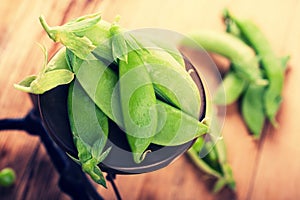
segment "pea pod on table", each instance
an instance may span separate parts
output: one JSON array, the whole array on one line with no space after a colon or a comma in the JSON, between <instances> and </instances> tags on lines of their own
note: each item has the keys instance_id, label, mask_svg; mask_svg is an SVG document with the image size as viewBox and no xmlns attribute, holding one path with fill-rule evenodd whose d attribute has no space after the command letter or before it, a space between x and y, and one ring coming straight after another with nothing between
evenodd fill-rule
<instances>
[{"instance_id":1,"label":"pea pod on table","mask_svg":"<svg viewBox=\"0 0 300 200\"><path fill-rule=\"evenodd\" d=\"M226 152L225 145L223 138L218 138L218 140L212 140L207 143L203 137L199 137L196 141L194 145L188 150L187 154L198 168L208 174L217 179L212 190L215 193L219 192L223 188L226 186L234 190L235 188L235 183L231 168L228 163L226 156ZM206 147L207 154L203 157L201 153Z\"/></svg>"},{"instance_id":2,"label":"pea pod on table","mask_svg":"<svg viewBox=\"0 0 300 200\"><path fill-rule=\"evenodd\" d=\"M239 75L242 78L259 85L266 85L267 81L262 78L262 75L259 69L258 61L253 50L243 42L237 38L227 33L223 33L214 31L208 31L204 30L189 34L190 39L183 40L181 44L188 47L197 48L202 48L207 51L219 54L229 59L232 63L235 70Z\"/></svg>"},{"instance_id":3,"label":"pea pod on table","mask_svg":"<svg viewBox=\"0 0 300 200\"><path fill-rule=\"evenodd\" d=\"M264 105L267 117L275 126L277 124L275 119L276 115L281 103L282 98L281 93L283 88L284 78L284 68L282 67L282 63L278 57L277 57L272 49L270 44L266 37L263 33L253 21L246 19L240 19L235 17L228 13L227 18L237 25L240 31L243 36L255 50L259 57L262 65L262 67L269 82L264 95Z\"/></svg>"},{"instance_id":4,"label":"pea pod on table","mask_svg":"<svg viewBox=\"0 0 300 200\"><path fill-rule=\"evenodd\" d=\"M214 103L221 105L227 105L237 101L242 94L245 89L248 82L242 78L238 76L234 70L230 70L225 76L222 82L222 84L217 90L214 96Z\"/></svg>"},{"instance_id":5,"label":"pea pod on table","mask_svg":"<svg viewBox=\"0 0 300 200\"><path fill-rule=\"evenodd\" d=\"M241 109L242 115L249 130L253 133L254 137L258 139L260 136L262 132L264 126L265 118L266 120L265 114L263 96L264 96L265 88L264 86L250 85L249 85L243 97L242 98Z\"/></svg>"},{"instance_id":6,"label":"pea pod on table","mask_svg":"<svg viewBox=\"0 0 300 200\"><path fill-rule=\"evenodd\" d=\"M75 82L71 83L69 97L69 112L71 128L82 169L86 172L97 182L105 186L105 182L101 172L97 165L108 155L109 149L104 151L108 130L107 123L110 119L125 129L133 155L134 162L138 163L142 161L150 143L163 144L171 146L182 144L204 134L208 131L208 125L197 120L201 105L199 92L195 84L184 68L183 58L179 54L156 44L157 51L149 49L133 35L124 33L124 29L119 29L116 24L110 24L101 20L98 14L81 17L61 26L49 27L41 16L40 20L49 37L56 42L61 42L67 49L63 48L59 54L59 62L43 71L48 73L62 68L71 73L70 79L62 81L54 81L57 85L70 83L76 75ZM160 75L164 74L173 75L174 80L170 79L162 84ZM23 82L27 86L35 77L31 76ZM160 95L165 102L158 100L155 95ZM179 127L172 125L174 121L180 123ZM110 61L114 69L107 65L106 61ZM51 88L46 86L44 92L53 88L54 84ZM93 121L92 126L86 126L90 121ZM172 92L174 86L180 90ZM180 84L176 83L181 76ZM181 100L183 96L188 101ZM190 96L192 101L185 97ZM106 52L104 56L99 54ZM185 130L189 130L187 135ZM26 91L34 93L34 91Z\"/></svg>"}]
</instances>

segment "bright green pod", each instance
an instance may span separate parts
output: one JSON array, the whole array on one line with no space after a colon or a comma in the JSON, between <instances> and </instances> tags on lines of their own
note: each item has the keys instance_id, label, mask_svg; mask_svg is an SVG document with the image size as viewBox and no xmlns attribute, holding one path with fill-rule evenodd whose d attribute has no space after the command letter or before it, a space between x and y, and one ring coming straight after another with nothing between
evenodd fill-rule
<instances>
[{"instance_id":1,"label":"bright green pod","mask_svg":"<svg viewBox=\"0 0 300 200\"><path fill-rule=\"evenodd\" d=\"M161 101L157 100L158 108L158 114L159 118L158 125L158 133L154 137L152 143L165 146L171 146L180 145L190 141L208 132L208 126L200 122L196 119L173 107Z\"/></svg>"},{"instance_id":2,"label":"bright green pod","mask_svg":"<svg viewBox=\"0 0 300 200\"><path fill-rule=\"evenodd\" d=\"M255 138L259 138L262 132L265 120L265 115L264 104L263 97L264 99L265 86L249 85L242 100L241 111L242 111L242 115L251 133L253 133Z\"/></svg>"},{"instance_id":3,"label":"bright green pod","mask_svg":"<svg viewBox=\"0 0 300 200\"><path fill-rule=\"evenodd\" d=\"M198 118L200 110L201 105L200 94L198 89L195 83L187 71L167 52L160 49L148 49L149 53L145 55L143 59L144 59L147 64L146 67L149 73L155 89L156 93L164 99L169 103L180 109L186 113L194 117L194 118Z\"/></svg>"},{"instance_id":4,"label":"bright green pod","mask_svg":"<svg viewBox=\"0 0 300 200\"><path fill-rule=\"evenodd\" d=\"M259 68L258 61L253 50L247 45L239 39L231 35L231 34L212 31L201 31L190 34L191 40L185 40L181 42L185 46L196 48L202 47L205 51L216 53L221 55L229 59L233 64L237 73L243 78L252 82L259 85L265 85L268 83L262 77L260 73ZM198 46L195 46L195 42Z\"/></svg>"},{"instance_id":5,"label":"bright green pod","mask_svg":"<svg viewBox=\"0 0 300 200\"><path fill-rule=\"evenodd\" d=\"M110 150L104 151L104 149L108 135L108 119L104 113L98 108L85 92L81 86L80 86L79 82L75 80L75 82L72 82L69 88L68 101L68 111L70 126L76 148L77 148L79 161L82 167L83 171L89 174L94 181L106 187L106 182L104 177L98 165L98 164L104 160Z\"/></svg>"},{"instance_id":6,"label":"bright green pod","mask_svg":"<svg viewBox=\"0 0 300 200\"><path fill-rule=\"evenodd\" d=\"M157 120L156 99L154 90L151 79L145 66L145 63L142 56L144 52L138 51L132 51L128 53L128 62L120 60L119 63L119 86L120 98L122 110L122 114L125 132L126 132L129 144L133 153L135 162L140 163L143 158L143 154L152 141L152 139L156 132Z\"/></svg>"},{"instance_id":7,"label":"bright green pod","mask_svg":"<svg viewBox=\"0 0 300 200\"><path fill-rule=\"evenodd\" d=\"M284 74L285 68L281 66L284 64L275 54L270 44L265 35L257 25L253 21L246 19L239 19L233 16L228 13L227 17L235 23L240 30L240 31L243 36L254 49L259 57L264 71L269 82L265 92L263 102L264 100L264 105L268 119L276 126L277 123L275 118L281 103L282 99L281 93L283 88L284 80Z\"/></svg>"}]
</instances>

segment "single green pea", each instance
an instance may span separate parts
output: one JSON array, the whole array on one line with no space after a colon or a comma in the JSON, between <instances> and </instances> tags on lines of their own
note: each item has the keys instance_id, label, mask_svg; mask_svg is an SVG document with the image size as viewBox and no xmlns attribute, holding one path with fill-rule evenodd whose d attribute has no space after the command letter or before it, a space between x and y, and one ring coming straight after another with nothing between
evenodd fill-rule
<instances>
[{"instance_id":1,"label":"single green pea","mask_svg":"<svg viewBox=\"0 0 300 200\"><path fill-rule=\"evenodd\" d=\"M11 168L5 168L0 171L0 186L7 187L8 187L14 184L16 180L16 175L15 171Z\"/></svg>"}]
</instances>

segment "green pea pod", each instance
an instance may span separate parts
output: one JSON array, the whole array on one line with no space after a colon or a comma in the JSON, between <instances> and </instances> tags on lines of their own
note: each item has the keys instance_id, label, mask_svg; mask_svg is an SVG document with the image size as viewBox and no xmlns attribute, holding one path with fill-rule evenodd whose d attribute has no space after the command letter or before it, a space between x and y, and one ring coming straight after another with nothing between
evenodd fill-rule
<instances>
[{"instance_id":1,"label":"green pea pod","mask_svg":"<svg viewBox=\"0 0 300 200\"><path fill-rule=\"evenodd\" d=\"M147 64L146 67L149 73L155 89L156 93L168 102L178 108L190 115L198 119L201 103L199 91L195 83L187 71L167 52L160 49L150 49L148 54L145 55L144 59Z\"/></svg>"},{"instance_id":2,"label":"green pea pod","mask_svg":"<svg viewBox=\"0 0 300 200\"><path fill-rule=\"evenodd\" d=\"M77 70L74 72L78 81L81 85L88 95L100 109L104 112L107 117L116 122L116 118L114 116L112 108L113 107L112 102L114 88L115 88L118 81L118 78L114 72L102 62L96 59L94 60L84 60Z\"/></svg>"},{"instance_id":3,"label":"green pea pod","mask_svg":"<svg viewBox=\"0 0 300 200\"><path fill-rule=\"evenodd\" d=\"M218 193L223 187L227 186L234 190L235 188L235 183L232 172L231 168L228 163L226 156L225 144L223 140L219 138L217 141L211 141L211 143L204 142L204 138L199 137L192 147L188 151L187 153L193 162L200 170L205 172L213 177L218 178L212 190L214 193ZM205 157L200 157L201 152L206 147L209 151ZM214 145L212 146L206 146L208 145Z\"/></svg>"},{"instance_id":4,"label":"green pea pod","mask_svg":"<svg viewBox=\"0 0 300 200\"><path fill-rule=\"evenodd\" d=\"M247 84L247 81L237 75L235 71L232 70L226 74L224 79L223 80L222 84L217 90L214 97L214 103L218 104L219 105L226 105L230 104L234 102L240 97L244 90Z\"/></svg>"},{"instance_id":5,"label":"green pea pod","mask_svg":"<svg viewBox=\"0 0 300 200\"><path fill-rule=\"evenodd\" d=\"M189 35L192 40L183 40L182 45L195 48L200 48L197 46L195 46L195 43L199 45L207 51L216 53L221 55L227 58L232 62L236 72L243 78L252 82L259 85L265 85L268 83L262 77L260 73L257 59L252 49L243 42L237 38L227 33L222 33L211 31L200 31L202 32L197 32Z\"/></svg>"},{"instance_id":6,"label":"green pea pod","mask_svg":"<svg viewBox=\"0 0 300 200\"><path fill-rule=\"evenodd\" d=\"M208 132L208 126L200 122L194 118L167 104L161 101L157 100L158 105L163 107L162 109L158 109L159 123L163 123L158 125L159 129L153 139L152 143L165 146L169 146L180 145L200 136ZM165 120L162 119L165 114Z\"/></svg>"},{"instance_id":7,"label":"green pea pod","mask_svg":"<svg viewBox=\"0 0 300 200\"><path fill-rule=\"evenodd\" d=\"M134 156L134 161L138 163L142 162L142 156L144 152L152 141L152 139L156 132L157 122L156 99L154 89L152 85L150 77L145 66L144 60L142 58L139 54L144 54L141 52L134 51L134 50L128 53L128 62L120 60L119 63L120 89L120 95L123 118L125 131L127 134L128 141Z\"/></svg>"},{"instance_id":8,"label":"green pea pod","mask_svg":"<svg viewBox=\"0 0 300 200\"><path fill-rule=\"evenodd\" d=\"M113 103L112 99L118 99L118 97L114 96L114 92L117 85L118 79L115 73L109 68L104 65L101 61L97 60L89 60L87 61L83 61L78 71L75 72L77 79L90 97L91 97L98 107L112 120L118 124L122 126L122 122L118 122L116 118L117 113L113 112L112 107L114 107L114 111L118 109L118 105L115 105L119 102ZM206 129L204 124L197 121L198 125L198 130L202 130L195 134L190 137L183 129L179 129L184 132L170 131L170 130L174 130L174 123L170 123L172 118L167 118L169 119L168 123L163 123L166 122L166 113L159 110L158 115L158 122L163 124L158 126L157 131L162 139L162 141L155 139L155 143L162 144L167 144L171 146L188 141L192 140L196 136L203 134L204 130ZM184 120L186 122L181 125L188 127L195 127L196 121L190 117L183 113L180 116L179 110L173 107L166 105L158 100L157 99L157 103L168 107L167 112L168 115L173 116L174 120L179 122ZM177 133L175 132L179 133L176 140L169 140L175 136L168 136L172 133ZM174 115L171 113L175 113ZM188 118L185 120L183 119Z\"/></svg>"},{"instance_id":9,"label":"green pea pod","mask_svg":"<svg viewBox=\"0 0 300 200\"><path fill-rule=\"evenodd\" d=\"M69 83L74 79L74 75L73 73L68 66L66 59L66 48L61 48L49 62L47 65L47 55L46 50L44 50L45 56L45 63L43 68L41 72L37 75L26 77L24 80L17 84L13 84L15 88L25 92L36 94L43 94L43 93L60 85L68 84Z\"/></svg>"},{"instance_id":10,"label":"green pea pod","mask_svg":"<svg viewBox=\"0 0 300 200\"><path fill-rule=\"evenodd\" d=\"M261 62L269 83L264 95L264 105L268 119L272 122L273 126L277 124L275 117L280 106L282 98L281 93L283 88L284 78L284 69L282 68L282 64L279 58L275 54L269 42L266 37L256 24L252 21L247 19L239 19L229 14L229 18L237 25L243 35L254 49L259 56Z\"/></svg>"},{"instance_id":11,"label":"green pea pod","mask_svg":"<svg viewBox=\"0 0 300 200\"><path fill-rule=\"evenodd\" d=\"M218 154L217 153L216 148L214 148L215 143L213 141L209 140L204 142L206 143L205 144L203 149L201 149L200 154L201 155L203 150L204 153L206 153L208 154L204 157L203 158L212 168L218 171L220 171L219 160Z\"/></svg>"},{"instance_id":12,"label":"green pea pod","mask_svg":"<svg viewBox=\"0 0 300 200\"><path fill-rule=\"evenodd\" d=\"M213 168L207 163L202 159L200 158L199 153L204 144L204 139L201 137L200 136L191 148L187 151L187 152L189 156L197 167L201 170L210 175L217 178L221 178L222 176L221 172L218 171ZM200 145L200 148L197 148L197 146L199 147Z\"/></svg>"},{"instance_id":13,"label":"green pea pod","mask_svg":"<svg viewBox=\"0 0 300 200\"><path fill-rule=\"evenodd\" d=\"M173 40L173 44L171 40L170 43L168 38L160 37L156 37L155 35L150 35L154 37L153 38L151 41L153 43L153 47L151 43L149 46L149 48L151 48L154 50L158 50L166 52L172 56L183 69L185 69L185 62L182 55L176 46L176 42L174 41ZM161 36L163 34L159 35ZM168 37L167 35L166 37Z\"/></svg>"},{"instance_id":14,"label":"green pea pod","mask_svg":"<svg viewBox=\"0 0 300 200\"><path fill-rule=\"evenodd\" d=\"M265 114L263 98L265 90L265 86L249 85L243 98L241 107L242 115L249 130L253 133L255 138L259 138L261 134L264 125L265 119Z\"/></svg>"},{"instance_id":15,"label":"green pea pod","mask_svg":"<svg viewBox=\"0 0 300 200\"><path fill-rule=\"evenodd\" d=\"M156 38L156 36L149 36L148 33L142 33L142 34L138 31L134 31L126 33L132 38L139 43L138 47L134 48L140 48L144 49L149 53L143 55L143 59L147 64L146 66L152 80L156 94L167 102L171 104L192 116L196 118L198 117L200 110L201 103L200 99L200 95L197 87L193 80L185 68L185 63L182 56L176 47L174 43L166 42L169 40L164 41L160 41L164 38ZM188 96L189 98L185 98Z\"/></svg>"},{"instance_id":16,"label":"green pea pod","mask_svg":"<svg viewBox=\"0 0 300 200\"><path fill-rule=\"evenodd\" d=\"M104 177L98 165L99 163L103 161L110 151L110 147L105 151L103 151L107 140L108 134L108 120L104 113L99 109L84 91L77 80L70 85L68 97L68 109L70 125L74 140L74 143L78 151L78 155L79 161L82 166L83 171L89 174L94 181L106 187L106 182Z\"/></svg>"}]
</instances>

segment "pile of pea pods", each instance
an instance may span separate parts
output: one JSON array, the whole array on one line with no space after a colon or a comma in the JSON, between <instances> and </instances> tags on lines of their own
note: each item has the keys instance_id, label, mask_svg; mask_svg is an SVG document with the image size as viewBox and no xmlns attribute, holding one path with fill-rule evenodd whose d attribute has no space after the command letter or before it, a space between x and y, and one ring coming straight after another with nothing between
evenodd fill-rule
<instances>
[{"instance_id":1,"label":"pile of pea pods","mask_svg":"<svg viewBox=\"0 0 300 200\"><path fill-rule=\"evenodd\" d=\"M146 41L133 32L127 31L119 26L117 20L113 23L109 23L101 19L100 15L98 13L80 17L61 26L50 27L46 22L44 17L40 17L40 22L50 38L55 42L59 42L64 45L47 63L47 53L45 49L45 64L43 68L37 75L30 76L14 86L18 89L35 94L42 94L60 85L69 84L68 103L69 120L74 142L78 152L78 159L72 158L82 165L83 172L87 172L94 181L106 187L106 182L101 170L98 165L109 155L112 147L106 147L109 131L109 121L114 122L125 132L132 154L133 161L138 164L142 162L149 152L148 147L152 144L163 146L175 146L187 143L207 133L209 128L208 124L198 119L201 107L200 93L197 86L186 69L184 59L176 47L167 47L156 41Z\"/></svg>"},{"instance_id":2,"label":"pile of pea pods","mask_svg":"<svg viewBox=\"0 0 300 200\"><path fill-rule=\"evenodd\" d=\"M238 101L243 118L250 132L253 134L254 138L259 139L263 130L264 125L267 119L273 126L277 127L276 115L280 107L282 100L282 92L285 72L289 56L280 58L274 53L268 40L258 26L252 21L248 19L241 19L234 16L226 9L224 12L224 21L226 25L226 33L218 33L210 31L203 31L191 34L192 38L207 51L219 54L229 59L231 65L223 80L223 85L215 95L215 103L225 105ZM224 94L226 96L225 101L221 98Z\"/></svg>"},{"instance_id":3,"label":"pile of pea pods","mask_svg":"<svg viewBox=\"0 0 300 200\"><path fill-rule=\"evenodd\" d=\"M281 105L285 71L290 56L286 56L281 58L277 57L266 37L257 25L252 21L248 19L240 19L234 16L225 8L223 15L226 28L226 32L202 31L195 32L190 34L191 38L206 51L218 54L227 58L230 62L230 68L225 74L221 85L216 92L214 96L214 103L218 105L228 105L237 102L244 121L249 131L253 136L254 139L259 139L263 131L265 125L268 121L275 127L279 126L276 120L276 115ZM226 185L233 189L235 188L232 172L226 160L226 157L223 138L215 143L211 150L205 158L200 159L199 155L203 149L199 147L203 141L200 137L194 146L188 152L193 161L199 168L218 180L213 190L216 192ZM198 48L193 43L187 40L182 43L187 47Z\"/></svg>"}]
</instances>

